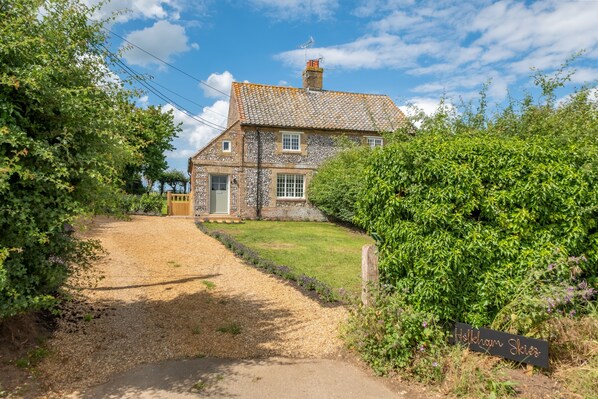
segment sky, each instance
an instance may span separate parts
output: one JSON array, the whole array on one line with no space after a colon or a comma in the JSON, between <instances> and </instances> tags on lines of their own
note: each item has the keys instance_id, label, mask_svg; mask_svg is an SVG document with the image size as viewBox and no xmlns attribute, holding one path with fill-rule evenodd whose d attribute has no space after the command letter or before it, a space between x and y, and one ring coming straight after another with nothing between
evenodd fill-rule
<instances>
[{"instance_id":1,"label":"sky","mask_svg":"<svg viewBox=\"0 0 598 399\"><path fill-rule=\"evenodd\" d=\"M175 121L182 123L182 133L172 142L177 149L166 154L169 166L181 170L187 170L187 159L222 131L226 121L231 81L244 81L262 84L301 87L301 74L307 59L319 58L324 69L324 90L386 94L402 109L413 103L429 113L433 111L443 95L457 102L475 100L484 83L491 82L488 92L490 104L501 104L510 96L517 98L526 92L534 92L531 67L550 74L575 52L584 52L572 64L576 71L569 85L558 94L563 96L585 83L598 81L598 1L547 0L543 1L380 0L114 0L95 10L94 18L103 19L113 15L108 25L111 50L120 54L129 71L148 77L154 90L139 97L138 106L160 105L174 113ZM97 4L99 0L80 0L89 5ZM114 70L123 80L128 76L120 70Z\"/></svg>"}]
</instances>

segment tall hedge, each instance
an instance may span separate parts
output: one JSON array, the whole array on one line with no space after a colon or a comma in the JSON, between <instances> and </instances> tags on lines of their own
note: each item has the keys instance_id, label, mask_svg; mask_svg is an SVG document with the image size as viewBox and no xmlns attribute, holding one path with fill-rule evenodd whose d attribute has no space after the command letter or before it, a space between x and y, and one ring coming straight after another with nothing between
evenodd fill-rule
<instances>
[{"instance_id":1,"label":"tall hedge","mask_svg":"<svg viewBox=\"0 0 598 399\"><path fill-rule=\"evenodd\" d=\"M561 143L553 145L551 139L538 137L522 138L478 132L474 135L422 135L410 141L389 146L377 153L368 166L357 208L357 221L378 240L381 259L380 267L383 282L405 293L416 310L432 312L445 320L456 320L487 326L499 310L507 304L523 279L534 269L546 268L553 259L565 255L586 255L589 261L583 265L585 277L598 275L598 172L595 147Z\"/></svg>"},{"instance_id":2,"label":"tall hedge","mask_svg":"<svg viewBox=\"0 0 598 399\"><path fill-rule=\"evenodd\" d=\"M325 214L343 222L352 223L355 215L355 205L363 184L363 176L366 163L373 151L368 147L355 147L346 149L323 163L318 169L311 181L307 191L308 199Z\"/></svg>"}]
</instances>

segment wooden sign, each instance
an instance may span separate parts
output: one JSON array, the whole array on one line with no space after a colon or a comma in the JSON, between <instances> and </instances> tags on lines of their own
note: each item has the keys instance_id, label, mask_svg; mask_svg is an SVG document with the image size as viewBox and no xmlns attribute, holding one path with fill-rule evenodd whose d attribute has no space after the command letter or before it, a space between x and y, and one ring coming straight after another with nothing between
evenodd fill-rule
<instances>
[{"instance_id":1,"label":"wooden sign","mask_svg":"<svg viewBox=\"0 0 598 399\"><path fill-rule=\"evenodd\" d=\"M469 325L457 322L453 329L453 343L458 343L468 347L471 351L483 352L492 355L498 356L519 362L547 368L549 363L548 352L549 347L547 341L527 337L484 328L475 328Z\"/></svg>"}]
</instances>

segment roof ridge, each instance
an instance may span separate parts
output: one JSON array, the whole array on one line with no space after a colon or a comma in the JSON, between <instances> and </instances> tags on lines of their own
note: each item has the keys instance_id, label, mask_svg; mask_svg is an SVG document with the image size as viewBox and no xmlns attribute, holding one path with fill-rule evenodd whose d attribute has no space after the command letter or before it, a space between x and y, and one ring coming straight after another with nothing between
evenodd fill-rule
<instances>
[{"instance_id":1,"label":"roof ridge","mask_svg":"<svg viewBox=\"0 0 598 399\"><path fill-rule=\"evenodd\" d=\"M330 93L347 94L355 95L374 96L386 97L390 98L388 95L379 93L366 93L352 92L333 90L307 90L304 88L293 87L289 86L271 85L263 84L259 83L245 82L232 82L232 84L240 86L240 85L268 87L273 88L291 90L305 92L305 91L312 92Z\"/></svg>"}]
</instances>

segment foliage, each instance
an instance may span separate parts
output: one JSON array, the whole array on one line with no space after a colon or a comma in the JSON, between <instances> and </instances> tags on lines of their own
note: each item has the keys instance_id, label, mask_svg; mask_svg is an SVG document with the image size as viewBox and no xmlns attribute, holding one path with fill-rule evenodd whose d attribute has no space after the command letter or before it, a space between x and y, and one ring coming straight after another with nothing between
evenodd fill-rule
<instances>
[{"instance_id":1,"label":"foliage","mask_svg":"<svg viewBox=\"0 0 598 399\"><path fill-rule=\"evenodd\" d=\"M355 212L355 204L362 186L364 169L368 158L373 152L367 147L352 147L341 152L336 156L329 159L322 164L311 180L307 190L308 200L321 210L327 215L344 222L352 223Z\"/></svg>"},{"instance_id":2,"label":"foliage","mask_svg":"<svg viewBox=\"0 0 598 399\"><path fill-rule=\"evenodd\" d=\"M411 373L421 380L441 380L441 369L438 362L442 351L446 344L446 334L442 325L438 324L438 317L430 313L418 311L407 303L405 295L399 292L379 292L374 295L373 305L365 306L361 304L352 307L345 335L349 347L356 349L378 374L384 374L391 370L398 369L410 369Z\"/></svg>"},{"instance_id":3,"label":"foliage","mask_svg":"<svg viewBox=\"0 0 598 399\"><path fill-rule=\"evenodd\" d=\"M586 398L596 398L598 394L598 303L592 302L592 308L588 314L580 318L561 317L550 319L544 327L551 339L551 362L554 366L554 376L565 386L568 391L573 392L576 396Z\"/></svg>"},{"instance_id":4,"label":"foliage","mask_svg":"<svg viewBox=\"0 0 598 399\"><path fill-rule=\"evenodd\" d=\"M309 291L315 291L319 298L326 302L334 302L338 300L337 296L329 285L315 278L300 274L294 271L288 266L277 264L261 256L254 250L236 240L231 236L222 231L212 229L201 223L197 223L198 228L205 233L220 241L226 247L249 264L258 268L287 280L295 282L299 286Z\"/></svg>"},{"instance_id":5,"label":"foliage","mask_svg":"<svg viewBox=\"0 0 598 399\"><path fill-rule=\"evenodd\" d=\"M289 266L293 272L299 275L303 274L317 279L336 289L343 289L351 293L358 293L361 287L360 282L361 249L364 245L373 243L370 237L330 223L314 222L270 221L247 221L241 224L205 224L206 228L224 231L238 241L251 248L262 257L278 264Z\"/></svg>"},{"instance_id":6,"label":"foliage","mask_svg":"<svg viewBox=\"0 0 598 399\"><path fill-rule=\"evenodd\" d=\"M160 215L162 214L162 210L166 201L164 197L157 193L150 193L141 195L129 194L122 194L117 204L117 208L111 211L111 213L122 214L145 214Z\"/></svg>"},{"instance_id":7,"label":"foliage","mask_svg":"<svg viewBox=\"0 0 598 399\"><path fill-rule=\"evenodd\" d=\"M550 146L545 139L505 137L480 132L474 135L422 135L408 142L385 148L372 160L359 206L358 221L377 239L381 256L380 267L383 281L409 293L409 300L417 310L433 312L445 320L460 320L476 325L488 325L494 317L510 300L528 274L551 263L555 248L561 248L563 253L587 254L589 261L582 266L582 274L595 277L598 263L594 256L598 247L597 217L598 169L593 166L595 152L581 151L575 146Z\"/></svg>"},{"instance_id":8,"label":"foliage","mask_svg":"<svg viewBox=\"0 0 598 399\"><path fill-rule=\"evenodd\" d=\"M366 164L354 220L375 238L379 248L381 279L387 293L367 310L359 306L352 310L347 341L379 372L394 368L412 377L441 375L445 391L460 396L499 397L515 394L512 381L496 376L496 364L483 365L489 358L470 354L457 347L444 346L441 339L435 341L435 355L414 356L422 338L411 322L400 319L402 309L437 320L439 331L447 331L451 322L457 320L547 339L551 342L551 361L557 363L555 373L572 391L585 395L595 392L596 360L596 287L598 275L598 103L594 89L584 87L558 102L554 91L571 78L564 64L553 77L537 72L532 76L543 94L539 101L527 94L520 102L510 98L507 106L492 113L488 109L485 85L476 108L471 102L457 107L442 99L438 110L432 117L418 112L406 127L385 137L390 145L375 153ZM425 363L435 362L440 370L419 371L418 361ZM408 337L417 337L408 344L403 344ZM577 360L563 362L569 355ZM416 134L412 135L413 126L418 126Z\"/></svg>"},{"instance_id":9,"label":"foliage","mask_svg":"<svg viewBox=\"0 0 598 399\"><path fill-rule=\"evenodd\" d=\"M187 192L187 184L189 183L189 179L185 173L179 170L171 169L158 175L157 181L159 182L160 191L161 195L164 191L164 187L166 184L171 187L175 194L179 185L182 186L183 192Z\"/></svg>"},{"instance_id":10,"label":"foliage","mask_svg":"<svg viewBox=\"0 0 598 399\"><path fill-rule=\"evenodd\" d=\"M441 392L460 398L501 398L518 396L517 382L509 379L508 374L504 372L508 367L497 357L493 357L469 351L458 346L445 347L443 356L438 363L442 371Z\"/></svg>"},{"instance_id":11,"label":"foliage","mask_svg":"<svg viewBox=\"0 0 598 399\"><path fill-rule=\"evenodd\" d=\"M76 0L17 0L0 3L0 137L0 289L0 318L11 316L29 309L48 307L55 303L57 290L69 275L93 259L98 248L97 243L81 241L75 237L71 226L78 215L112 207L120 188L125 165L137 165L143 169L154 162L142 157L160 158L157 151L143 152L154 144L145 143L147 130L159 124L160 145L164 144L166 132L172 132L171 115L159 116L157 109L137 111L130 104L131 92L123 89L120 81L109 77L109 65L104 58L105 37L99 23L91 21L92 10Z\"/></svg>"},{"instance_id":12,"label":"foliage","mask_svg":"<svg viewBox=\"0 0 598 399\"><path fill-rule=\"evenodd\" d=\"M551 338L549 333L544 329L549 325L548 320L565 317L574 318L578 312L587 313L587 309L595 295L596 291L590 287L587 281L579 278L581 271L580 265L587 262L586 257L568 257L560 256L556 261L543 270L533 270L525 277L508 304L503 307L493 321L492 328L517 334L522 334L547 339Z\"/></svg>"},{"instance_id":13,"label":"foliage","mask_svg":"<svg viewBox=\"0 0 598 399\"><path fill-rule=\"evenodd\" d=\"M165 152L174 149L170 141L181 131L181 127L174 124L172 109L164 113L161 107L150 106L144 109L135 107L131 104L122 105L127 118L125 122L128 126L128 139L133 151L133 158L126 166L123 173L123 179L125 190L129 193L140 194L146 191L150 191L154 182L158 180L167 168ZM146 182L146 188L144 189L141 181L143 177Z\"/></svg>"}]
</instances>

